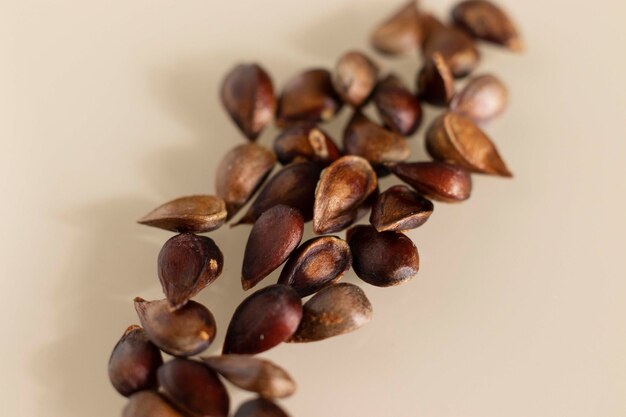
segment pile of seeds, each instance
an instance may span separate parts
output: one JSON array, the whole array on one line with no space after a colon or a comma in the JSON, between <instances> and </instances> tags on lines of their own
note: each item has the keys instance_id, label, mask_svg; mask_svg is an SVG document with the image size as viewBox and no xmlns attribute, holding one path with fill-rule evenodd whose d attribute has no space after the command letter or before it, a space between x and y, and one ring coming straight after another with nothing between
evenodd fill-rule
<instances>
[{"instance_id":1,"label":"pile of seeds","mask_svg":"<svg viewBox=\"0 0 626 417\"><path fill-rule=\"evenodd\" d=\"M451 23L446 25L411 1L372 32L371 45L385 55L422 53L424 65L416 74L416 93L395 74L383 74L379 65L361 52L349 52L339 58L333 71L318 68L305 71L286 82L277 100L271 78L259 64L241 64L230 71L222 82L221 100L230 117L250 141L228 151L217 168L215 195L186 196L166 203L146 215L138 222L177 233L164 244L158 256L158 274L166 299L151 301L135 298L135 308L142 326L130 326L116 345L109 360L109 375L114 388L129 399L123 417L228 417L231 403L224 381L257 395L239 407L234 417L276 417L288 415L273 401L294 394L296 384L286 371L274 363L254 356L284 342L312 342L351 332L371 320L372 307L361 287L337 281L352 267L359 278L369 284L381 287L402 284L417 275L420 262L416 245L402 232L423 225L435 209L431 200L456 203L470 198L472 172L507 177L512 176L490 139L479 126L499 115L507 104L507 89L495 75L477 75L456 92L455 80L473 73L481 60L475 41L484 40L518 52L522 49L521 39L507 15L495 5L485 0L467 0L456 5L451 12ZM237 308L227 329L222 355L190 359L209 348L216 334L216 323L210 310L191 299L220 276L225 259L213 239L199 234L211 232L233 218L256 195L252 203L234 224L252 224L245 250L241 276L243 290L251 290L284 263L278 282L251 293ZM407 162L410 152L406 137L415 134L422 119L421 102L446 109L425 131L425 144L432 161ZM318 125L334 118L345 105L353 114L344 130L342 148ZM273 151L254 141L273 120L282 130L275 139ZM378 178L392 174L407 184L379 191ZM318 236L301 244L306 222ZM373 103L381 123L365 115L363 109ZM175 357L164 364L161 351ZM369 224L353 225L369 214ZM277 161L283 166L269 178ZM347 230L345 239L331 234Z\"/></svg>"}]
</instances>

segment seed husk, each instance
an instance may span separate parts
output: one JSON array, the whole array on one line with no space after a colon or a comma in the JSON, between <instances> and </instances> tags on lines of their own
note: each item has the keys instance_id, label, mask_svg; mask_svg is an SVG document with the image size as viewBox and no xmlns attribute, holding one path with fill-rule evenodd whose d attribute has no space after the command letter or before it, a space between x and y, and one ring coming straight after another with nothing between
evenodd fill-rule
<instances>
[{"instance_id":1,"label":"seed husk","mask_svg":"<svg viewBox=\"0 0 626 417\"><path fill-rule=\"evenodd\" d=\"M339 283L327 287L321 290L303 305L303 316L299 327L289 342L311 342L325 339L354 331L370 321L373 313L372 306L362 289L355 285L348 283Z\"/></svg>"},{"instance_id":2,"label":"seed husk","mask_svg":"<svg viewBox=\"0 0 626 417\"><path fill-rule=\"evenodd\" d=\"M272 151L261 145L254 143L248 143L234 148L225 155L218 166L216 178L216 194L225 200L228 213L227 219L232 218L245 203L250 199L265 180L272 170L276 162L276 157Z\"/></svg>"},{"instance_id":3,"label":"seed husk","mask_svg":"<svg viewBox=\"0 0 626 417\"><path fill-rule=\"evenodd\" d=\"M453 163L464 167L471 171L481 173L509 177L513 177L500 156L495 146L485 133L471 120L459 114L448 112L434 120L426 134L426 143L428 152L434 159Z\"/></svg>"},{"instance_id":4,"label":"seed husk","mask_svg":"<svg viewBox=\"0 0 626 417\"><path fill-rule=\"evenodd\" d=\"M233 417L288 417L290 416L274 402L264 398L259 398L243 402Z\"/></svg>"},{"instance_id":5,"label":"seed husk","mask_svg":"<svg viewBox=\"0 0 626 417\"><path fill-rule=\"evenodd\" d=\"M381 287L395 286L405 282L417 275L419 268L419 257L417 249L411 239L399 232L393 232L389 231L379 232L371 225L358 225L348 230L347 237L353 256L353 268L358 277L370 284Z\"/></svg>"},{"instance_id":6,"label":"seed husk","mask_svg":"<svg viewBox=\"0 0 626 417\"><path fill-rule=\"evenodd\" d=\"M146 334L150 341L165 352L175 356L191 356L206 350L216 336L216 324L213 316L207 308L196 302L190 301L178 310L172 311L167 300L147 301L137 296L134 301L136 310Z\"/></svg>"},{"instance_id":7,"label":"seed husk","mask_svg":"<svg viewBox=\"0 0 626 417\"><path fill-rule=\"evenodd\" d=\"M335 67L332 79L335 90L345 102L354 107L360 107L367 101L376 85L379 71L378 66L369 58L364 53L357 51L350 51L341 56Z\"/></svg>"},{"instance_id":8,"label":"seed husk","mask_svg":"<svg viewBox=\"0 0 626 417\"><path fill-rule=\"evenodd\" d=\"M160 351L148 338L142 328L136 325L131 325L125 332L114 348L110 357L108 365L108 374L111 382L115 389L123 396L130 396L136 392L157 387L156 371L162 365L163 361Z\"/></svg>"},{"instance_id":9,"label":"seed husk","mask_svg":"<svg viewBox=\"0 0 626 417\"><path fill-rule=\"evenodd\" d=\"M452 203L466 200L470 197L472 185L470 173L463 167L442 162L411 162L409 163L390 164L386 166L392 173L423 195L434 200Z\"/></svg>"},{"instance_id":10,"label":"seed husk","mask_svg":"<svg viewBox=\"0 0 626 417\"><path fill-rule=\"evenodd\" d=\"M402 231L417 228L426 222L432 213L434 208L433 203L419 194L402 185L398 185L392 187L380 194L372 210L370 221L377 231Z\"/></svg>"},{"instance_id":11,"label":"seed husk","mask_svg":"<svg viewBox=\"0 0 626 417\"><path fill-rule=\"evenodd\" d=\"M454 95L455 89L454 79L450 69L440 53L436 52L426 60L425 64L418 74L417 81L417 88L420 98L429 103L438 106L447 106Z\"/></svg>"},{"instance_id":12,"label":"seed husk","mask_svg":"<svg viewBox=\"0 0 626 417\"><path fill-rule=\"evenodd\" d=\"M222 355L202 358L203 362L230 382L240 388L249 391L255 392L266 398L283 398L292 395L296 389L296 383L285 370L272 362L268 360L258 358L248 355Z\"/></svg>"},{"instance_id":13,"label":"seed husk","mask_svg":"<svg viewBox=\"0 0 626 417\"><path fill-rule=\"evenodd\" d=\"M162 396L155 392L151 391L140 391L130 396L129 401L123 410L122 417L185 417L171 405Z\"/></svg>"},{"instance_id":14,"label":"seed husk","mask_svg":"<svg viewBox=\"0 0 626 417\"><path fill-rule=\"evenodd\" d=\"M452 18L455 24L462 28L475 37L487 41L506 47L515 52L521 52L524 48L523 42L516 27L508 15L499 7L489 1L481 0L470 0L461 2L454 7L452 11Z\"/></svg>"},{"instance_id":15,"label":"seed husk","mask_svg":"<svg viewBox=\"0 0 626 417\"><path fill-rule=\"evenodd\" d=\"M199 236L192 233L183 233L170 238L163 246L158 257L158 275L165 295L172 309L177 309L183 306L187 301L213 282L222 272L224 260L222 253L213 240L204 236Z\"/></svg>"},{"instance_id":16,"label":"seed husk","mask_svg":"<svg viewBox=\"0 0 626 417\"><path fill-rule=\"evenodd\" d=\"M207 195L194 195L178 198L168 202L158 207L139 220L138 223L163 229L175 232L189 232L200 233L209 232L222 226L226 220L227 214L225 203L223 199L219 197Z\"/></svg>"},{"instance_id":17,"label":"seed husk","mask_svg":"<svg viewBox=\"0 0 626 417\"><path fill-rule=\"evenodd\" d=\"M227 417L229 412L229 397L226 389L216 373L203 363L187 359L176 358L162 365L158 372L158 379L164 395L174 404L187 415L196 416Z\"/></svg>"},{"instance_id":18,"label":"seed husk","mask_svg":"<svg viewBox=\"0 0 626 417\"><path fill-rule=\"evenodd\" d=\"M250 295L240 304L233 315L227 331L223 350L223 354L256 354L267 350L283 342L293 335L297 328L302 317L302 304L300 298L293 288L283 285L270 285Z\"/></svg>"},{"instance_id":19,"label":"seed husk","mask_svg":"<svg viewBox=\"0 0 626 417\"><path fill-rule=\"evenodd\" d=\"M277 283L292 286L301 297L310 295L339 280L350 268L352 260L349 246L344 240L334 236L324 236L313 238L303 243L291 256L285 265Z\"/></svg>"},{"instance_id":20,"label":"seed husk","mask_svg":"<svg viewBox=\"0 0 626 417\"><path fill-rule=\"evenodd\" d=\"M232 119L248 139L255 140L266 126L273 120L276 108L276 100L271 79L265 70L257 64L240 64L231 70L226 76L222 83L221 90L221 101Z\"/></svg>"},{"instance_id":21,"label":"seed husk","mask_svg":"<svg viewBox=\"0 0 626 417\"><path fill-rule=\"evenodd\" d=\"M358 156L344 156L331 164L322 173L316 189L314 209L313 229L316 234L324 234L338 232L351 224L357 217L359 213L359 208L376 189L377 185L377 179L376 174L366 159Z\"/></svg>"},{"instance_id":22,"label":"seed husk","mask_svg":"<svg viewBox=\"0 0 626 417\"><path fill-rule=\"evenodd\" d=\"M461 78L466 76L472 72L478 65L480 58L479 53L475 46L472 38L461 30L453 27L446 27L435 30L424 43L424 57L427 59L433 56L434 53L440 53L450 69L455 78Z\"/></svg>"},{"instance_id":23,"label":"seed husk","mask_svg":"<svg viewBox=\"0 0 626 417\"><path fill-rule=\"evenodd\" d=\"M465 116L477 123L481 123L489 121L501 114L507 106L508 98L508 93L506 87L496 76L487 74L472 78L464 88L458 93L454 97L450 105L450 110L454 112Z\"/></svg>"},{"instance_id":24,"label":"seed husk","mask_svg":"<svg viewBox=\"0 0 626 417\"><path fill-rule=\"evenodd\" d=\"M282 205L277 205L264 212L255 223L250 234L245 248L242 271L242 288L247 290L253 287L281 265L298 246L302 238L304 222L301 213L294 208Z\"/></svg>"},{"instance_id":25,"label":"seed husk","mask_svg":"<svg viewBox=\"0 0 626 417\"><path fill-rule=\"evenodd\" d=\"M280 162L284 165L291 163L296 159L304 159L316 163L321 166L326 166L340 157L341 153L331 137L324 131L312 123L302 123L287 128L277 136L274 142L274 150Z\"/></svg>"},{"instance_id":26,"label":"seed husk","mask_svg":"<svg viewBox=\"0 0 626 417\"><path fill-rule=\"evenodd\" d=\"M417 130L422 120L422 110L420 102L414 95L395 74L390 74L378 83L374 93L373 99L379 115L387 128L403 136L410 136Z\"/></svg>"}]
</instances>

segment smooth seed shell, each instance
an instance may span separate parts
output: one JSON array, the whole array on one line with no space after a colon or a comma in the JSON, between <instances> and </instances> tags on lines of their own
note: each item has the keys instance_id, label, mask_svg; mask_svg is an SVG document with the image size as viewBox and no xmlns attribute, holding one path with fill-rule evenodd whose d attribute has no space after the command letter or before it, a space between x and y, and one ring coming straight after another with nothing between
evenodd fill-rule
<instances>
[{"instance_id":1,"label":"smooth seed shell","mask_svg":"<svg viewBox=\"0 0 626 417\"><path fill-rule=\"evenodd\" d=\"M218 197L207 195L193 195L179 198L168 202L158 207L139 220L138 223L163 229L175 232L187 232L202 233L211 231L216 229L223 225L227 216L227 212L224 200Z\"/></svg>"},{"instance_id":2,"label":"smooth seed shell","mask_svg":"<svg viewBox=\"0 0 626 417\"><path fill-rule=\"evenodd\" d=\"M437 106L447 106L453 97L455 90L454 79L450 69L440 53L435 53L428 58L424 66L418 74L417 83L418 94L424 101Z\"/></svg>"},{"instance_id":3,"label":"smooth seed shell","mask_svg":"<svg viewBox=\"0 0 626 417\"><path fill-rule=\"evenodd\" d=\"M311 123L302 123L287 128L277 136L274 142L274 150L280 162L284 165L291 163L296 159L305 159L316 163L321 166L326 166L340 157L341 153L331 137L324 131Z\"/></svg>"},{"instance_id":4,"label":"smooth seed shell","mask_svg":"<svg viewBox=\"0 0 626 417\"><path fill-rule=\"evenodd\" d=\"M391 74L379 82L375 90L373 98L378 113L386 126L393 131L404 136L410 136L417 130L422 120L422 110L420 102L416 97L395 74Z\"/></svg>"},{"instance_id":5,"label":"smooth seed shell","mask_svg":"<svg viewBox=\"0 0 626 417\"><path fill-rule=\"evenodd\" d=\"M123 410L122 417L186 417L179 412L162 397L158 393L151 391L143 391L133 394L129 399L129 401Z\"/></svg>"},{"instance_id":6,"label":"smooth seed shell","mask_svg":"<svg viewBox=\"0 0 626 417\"><path fill-rule=\"evenodd\" d=\"M496 77L492 75L482 75L471 79L465 87L458 93L454 97L450 105L451 111L465 116L477 123L481 123L486 122L498 116L505 110L508 100L508 93L504 84Z\"/></svg>"},{"instance_id":7,"label":"smooth seed shell","mask_svg":"<svg viewBox=\"0 0 626 417\"><path fill-rule=\"evenodd\" d=\"M465 168L455 165L439 162L414 162L410 163L391 164L386 166L390 171L421 194L434 200L446 202L458 202L466 200L470 197L472 186L471 177L469 173Z\"/></svg>"},{"instance_id":8,"label":"smooth seed shell","mask_svg":"<svg viewBox=\"0 0 626 417\"><path fill-rule=\"evenodd\" d=\"M365 103L371 94L376 84L379 70L377 65L369 58L361 52L355 51L351 51L344 54L338 61L335 67L332 79L334 88L344 101L354 107L359 107Z\"/></svg>"},{"instance_id":9,"label":"smooth seed shell","mask_svg":"<svg viewBox=\"0 0 626 417\"><path fill-rule=\"evenodd\" d=\"M276 404L269 400L262 398L257 398L259 399L250 400L243 403L239 408L233 417L289 417L289 415Z\"/></svg>"},{"instance_id":10,"label":"smooth seed shell","mask_svg":"<svg viewBox=\"0 0 626 417\"><path fill-rule=\"evenodd\" d=\"M432 213L434 208L433 203L419 194L402 185L392 187L380 194L374 205L370 218L370 222L379 232L386 231L402 231L417 228L426 222Z\"/></svg>"},{"instance_id":11,"label":"smooth seed shell","mask_svg":"<svg viewBox=\"0 0 626 417\"><path fill-rule=\"evenodd\" d=\"M436 30L430 35L424 44L424 57L428 59L435 53L440 53L455 78L461 78L467 76L477 67L480 60L480 56L471 37L461 30L453 27L444 27Z\"/></svg>"}]
</instances>

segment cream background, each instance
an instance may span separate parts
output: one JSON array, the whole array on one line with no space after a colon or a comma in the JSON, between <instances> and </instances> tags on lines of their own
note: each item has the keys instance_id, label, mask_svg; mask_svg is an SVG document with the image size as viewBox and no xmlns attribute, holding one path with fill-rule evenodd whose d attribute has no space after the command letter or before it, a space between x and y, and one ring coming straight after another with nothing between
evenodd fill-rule
<instances>
[{"instance_id":1,"label":"cream background","mask_svg":"<svg viewBox=\"0 0 626 417\"><path fill-rule=\"evenodd\" d=\"M118 1L38 0L0 1L0 166L3 230L1 242L1 343L0 412L1 416L101 417L118 415L124 402L109 385L105 371L110 350L127 325L137 322L131 301L134 296L160 297L155 268L157 251L169 234L133 224L136 219L159 203L184 194L211 192L216 161L231 147L244 141L218 104L217 87L224 72L239 61L259 60L270 70L277 86L305 66L330 66L345 49L365 46L369 29L395 7L395 2L367 0L272 1L148 0ZM626 5L623 1L502 0L522 28L529 50L523 57L484 47L483 71L496 70L511 88L512 102L505 116L488 129L516 176L513 181L476 176L474 196L465 205L438 205L429 223L412 233L423 259L419 278L401 288L379 289L364 285L375 307L375 319L359 332L313 345L283 345L264 355L287 367L301 385L298 394L283 403L293 416L568 417L626 416L626 280L624 198L626 135L625 31ZM218 349L230 314L243 296L237 281L247 229L243 227L213 233L228 258L224 275L198 298L213 310L220 326ZM411 57L385 63L412 82L418 60ZM414 159L424 156L421 135L411 142ZM424 0L425 5L442 12L453 2ZM348 112L328 128L337 137ZM270 143L276 131L268 131L260 140ZM236 402L248 396L237 390Z\"/></svg>"}]
</instances>

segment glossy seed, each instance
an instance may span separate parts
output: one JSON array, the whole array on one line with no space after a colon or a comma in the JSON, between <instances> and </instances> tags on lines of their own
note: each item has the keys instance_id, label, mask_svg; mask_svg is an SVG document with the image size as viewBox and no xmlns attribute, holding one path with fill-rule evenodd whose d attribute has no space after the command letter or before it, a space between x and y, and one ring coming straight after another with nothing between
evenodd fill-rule
<instances>
[{"instance_id":1,"label":"glossy seed","mask_svg":"<svg viewBox=\"0 0 626 417\"><path fill-rule=\"evenodd\" d=\"M451 71L454 77L459 78L463 77L471 73L478 65L480 58L479 53L475 46L472 38L464 32L456 28L450 27L445 27L434 31L428 38L424 45L424 56L427 60L432 57L434 53L440 53Z\"/></svg>"},{"instance_id":2,"label":"glossy seed","mask_svg":"<svg viewBox=\"0 0 626 417\"><path fill-rule=\"evenodd\" d=\"M417 249L411 239L399 232L393 232L389 231L379 232L372 226L368 225L353 226L347 233L347 239L353 255L353 267L358 277L370 284L381 287L398 285L411 279L418 273L419 265L419 257Z\"/></svg>"},{"instance_id":3,"label":"glossy seed","mask_svg":"<svg viewBox=\"0 0 626 417\"><path fill-rule=\"evenodd\" d=\"M508 93L506 88L502 82L496 77L492 75L482 75L471 79L465 87L458 93L454 97L450 105L450 109L454 112L465 116L478 123L486 122L496 117L502 113L507 106L508 98Z\"/></svg>"},{"instance_id":4,"label":"glossy seed","mask_svg":"<svg viewBox=\"0 0 626 417\"><path fill-rule=\"evenodd\" d=\"M241 64L232 69L223 80L221 88L221 101L232 119L249 140L255 140L266 126L273 120L276 107L276 100L271 79L264 69L257 64Z\"/></svg>"},{"instance_id":5,"label":"glossy seed","mask_svg":"<svg viewBox=\"0 0 626 417\"><path fill-rule=\"evenodd\" d=\"M324 131L311 123L302 123L287 128L277 136L274 142L274 150L280 162L284 165L292 162L296 159L305 159L316 163L321 166L325 166L331 163L340 157L341 153L331 137Z\"/></svg>"},{"instance_id":6,"label":"glossy seed","mask_svg":"<svg viewBox=\"0 0 626 417\"><path fill-rule=\"evenodd\" d=\"M233 315L227 331L223 350L223 354L256 354L267 350L283 342L293 335L297 328L302 317L302 306L300 297L293 288L283 285L271 285L255 292L244 300L238 307Z\"/></svg>"},{"instance_id":7,"label":"glossy seed","mask_svg":"<svg viewBox=\"0 0 626 417\"><path fill-rule=\"evenodd\" d=\"M390 171L421 194L434 200L446 202L458 202L466 200L470 197L472 186L471 177L469 173L465 168L455 165L439 162L413 162L409 163L390 164L387 167Z\"/></svg>"},{"instance_id":8,"label":"glossy seed","mask_svg":"<svg viewBox=\"0 0 626 417\"><path fill-rule=\"evenodd\" d=\"M110 357L108 367L108 374L111 382L114 387L121 395L128 396L134 393L142 390L156 388L157 384L156 372L158 368L163 362L161 353L157 347L152 343L149 340L141 327L135 325L128 327L123 335L114 348Z\"/></svg>"},{"instance_id":9,"label":"glossy seed","mask_svg":"<svg viewBox=\"0 0 626 417\"><path fill-rule=\"evenodd\" d=\"M351 253L348 245L344 240L334 236L324 236L313 238L303 243L291 256L285 265L278 280L279 284L289 285L296 290L301 297L305 297L338 280L348 271L351 265Z\"/></svg>"},{"instance_id":10,"label":"glossy seed","mask_svg":"<svg viewBox=\"0 0 626 417\"><path fill-rule=\"evenodd\" d=\"M454 95L455 89L454 79L450 70L440 53L434 53L426 62L424 66L418 74L417 81L417 88L420 98L429 103L438 106L447 106Z\"/></svg>"},{"instance_id":11,"label":"glossy seed","mask_svg":"<svg viewBox=\"0 0 626 417\"><path fill-rule=\"evenodd\" d=\"M200 236L190 233L183 233L170 238L163 246L158 257L158 274L164 293L172 308L177 309L183 306L187 301L213 282L221 274L224 262L222 253L213 240L204 236Z\"/></svg>"},{"instance_id":12,"label":"glossy seed","mask_svg":"<svg viewBox=\"0 0 626 417\"><path fill-rule=\"evenodd\" d=\"M162 397L158 393L151 391L141 391L130 396L129 401L123 410L122 417L186 417L179 412Z\"/></svg>"},{"instance_id":13,"label":"glossy seed","mask_svg":"<svg viewBox=\"0 0 626 417\"><path fill-rule=\"evenodd\" d=\"M386 127L403 136L410 136L417 130L422 120L422 109L419 101L416 97L395 74L391 74L379 82L375 90L373 98L377 110Z\"/></svg>"},{"instance_id":14,"label":"glossy seed","mask_svg":"<svg viewBox=\"0 0 626 417\"><path fill-rule=\"evenodd\" d=\"M316 189L314 209L313 229L316 234L324 234L338 232L351 224L357 217L359 213L359 208L376 189L377 185L377 179L376 174L367 160L358 156L344 156L333 163L323 171Z\"/></svg>"},{"instance_id":15,"label":"glossy seed","mask_svg":"<svg viewBox=\"0 0 626 417\"><path fill-rule=\"evenodd\" d=\"M229 412L229 397L226 389L215 372L202 363L187 359L176 358L164 364L158 371L158 379L164 395L174 404L187 415L209 417L227 417Z\"/></svg>"},{"instance_id":16,"label":"glossy seed","mask_svg":"<svg viewBox=\"0 0 626 417\"><path fill-rule=\"evenodd\" d=\"M255 399L244 402L239 408L233 417L289 417L289 415L276 404L269 400L262 398Z\"/></svg>"},{"instance_id":17,"label":"glossy seed","mask_svg":"<svg viewBox=\"0 0 626 417\"><path fill-rule=\"evenodd\" d=\"M506 166L494 145L484 132L474 123L464 116L449 112L434 120L426 134L427 151L435 159L454 163L475 172L506 177L512 177L511 173Z\"/></svg>"},{"instance_id":18,"label":"glossy seed","mask_svg":"<svg viewBox=\"0 0 626 417\"><path fill-rule=\"evenodd\" d=\"M207 308L196 302L190 301L178 310L172 311L167 300L147 301L137 296L134 301L136 310L146 334L152 343L165 352L175 356L192 356L205 350L211 343L215 337L216 331L216 324L213 316Z\"/></svg>"},{"instance_id":19,"label":"glossy seed","mask_svg":"<svg viewBox=\"0 0 626 417\"><path fill-rule=\"evenodd\" d=\"M266 398L283 398L292 395L296 389L296 383L285 370L272 362L268 360L262 359L247 355L223 355L203 358L202 359L206 364L233 384L242 389L249 391L255 392Z\"/></svg>"},{"instance_id":20,"label":"glossy seed","mask_svg":"<svg viewBox=\"0 0 626 417\"><path fill-rule=\"evenodd\" d=\"M364 104L371 94L376 84L379 70L377 65L362 52L354 51L350 51L341 56L335 67L332 79L334 87L345 103L347 103L354 107L359 107Z\"/></svg>"},{"instance_id":21,"label":"glossy seed","mask_svg":"<svg viewBox=\"0 0 626 417\"><path fill-rule=\"evenodd\" d=\"M224 200L218 197L207 195L193 195L179 198L168 202L158 207L139 220L138 223L163 229L175 232L189 232L202 233L211 231L216 229L223 225L227 216L226 206Z\"/></svg>"},{"instance_id":22,"label":"glossy seed","mask_svg":"<svg viewBox=\"0 0 626 417\"><path fill-rule=\"evenodd\" d=\"M372 210L370 221L377 231L402 231L417 228L426 222L432 213L434 208L433 203L419 194L402 185L398 185L392 187L380 194Z\"/></svg>"}]
</instances>

